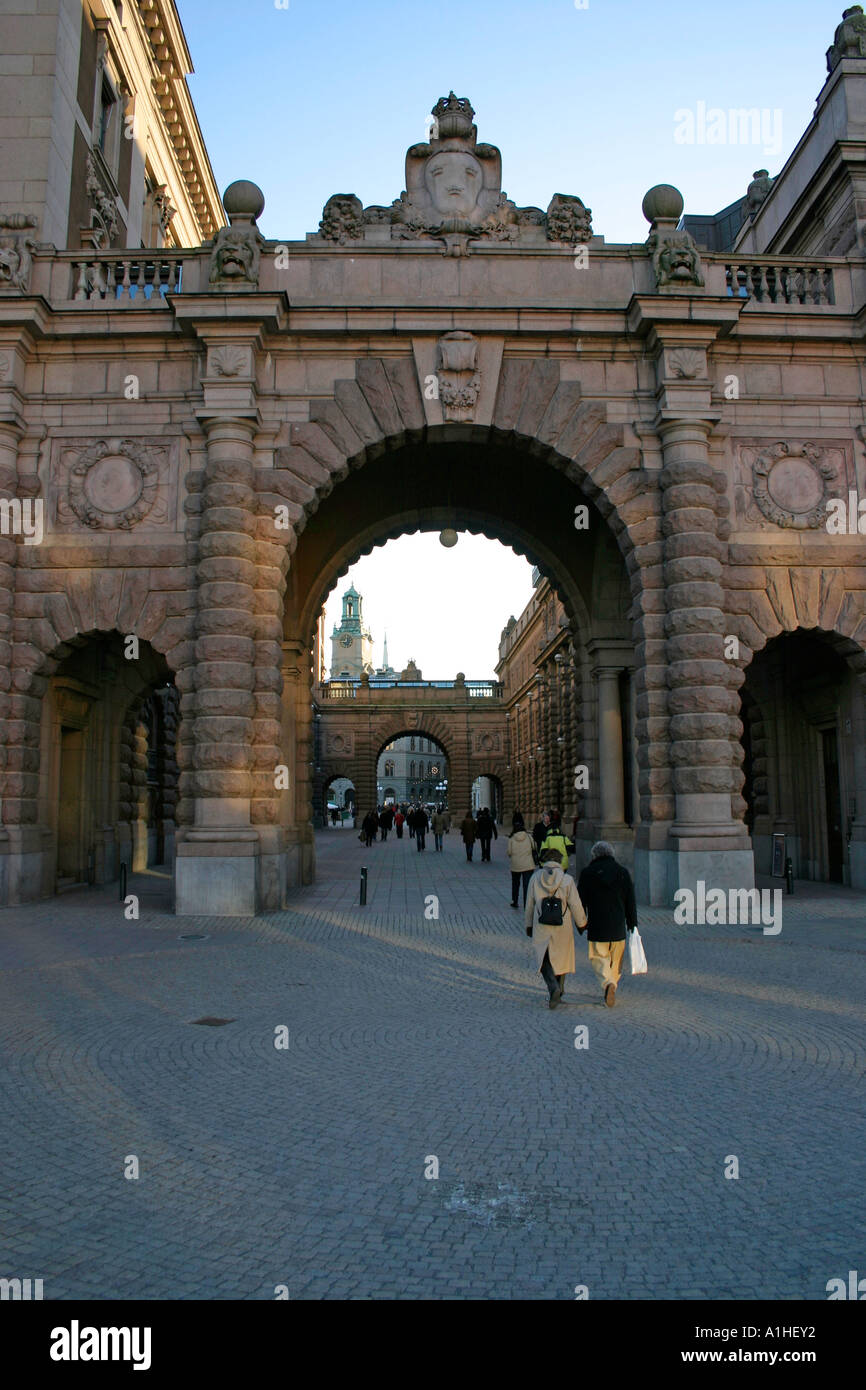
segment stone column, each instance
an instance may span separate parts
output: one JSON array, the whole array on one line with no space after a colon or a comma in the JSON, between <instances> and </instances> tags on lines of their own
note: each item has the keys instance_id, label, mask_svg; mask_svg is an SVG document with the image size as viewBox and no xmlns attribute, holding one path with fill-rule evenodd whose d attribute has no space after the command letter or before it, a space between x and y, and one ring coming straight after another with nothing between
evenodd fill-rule
<instances>
[{"instance_id":1,"label":"stone column","mask_svg":"<svg viewBox=\"0 0 866 1390\"><path fill-rule=\"evenodd\" d=\"M203 484L197 574L193 772L194 820L176 846L176 912L252 916L258 908L257 860L260 838L251 823L255 648L255 557L256 498L253 459L254 419L209 417L203 422L207 435L207 462Z\"/></svg>"},{"instance_id":2,"label":"stone column","mask_svg":"<svg viewBox=\"0 0 866 1390\"><path fill-rule=\"evenodd\" d=\"M608 838L609 827L622 827L624 822L623 735L619 688L620 671L615 668L603 668L596 671L598 706L598 770L601 817L601 838Z\"/></svg>"},{"instance_id":3,"label":"stone column","mask_svg":"<svg viewBox=\"0 0 866 1390\"><path fill-rule=\"evenodd\" d=\"M852 730L854 737L854 785L852 789L855 800L855 815L848 847L850 882L851 887L861 890L866 889L866 676L859 670L854 676L852 683Z\"/></svg>"},{"instance_id":4,"label":"stone column","mask_svg":"<svg viewBox=\"0 0 866 1390\"><path fill-rule=\"evenodd\" d=\"M668 703L676 819L671 827L667 886L669 903L678 886L694 890L699 879L713 887L751 887L754 882L753 860L745 826L732 818L733 762L730 718L738 713L738 698L734 686L738 674L724 659L724 594L722 586L722 546L717 535L717 495L707 449L710 422L702 419L668 419L660 424L664 466L661 475L664 512Z\"/></svg>"}]
</instances>

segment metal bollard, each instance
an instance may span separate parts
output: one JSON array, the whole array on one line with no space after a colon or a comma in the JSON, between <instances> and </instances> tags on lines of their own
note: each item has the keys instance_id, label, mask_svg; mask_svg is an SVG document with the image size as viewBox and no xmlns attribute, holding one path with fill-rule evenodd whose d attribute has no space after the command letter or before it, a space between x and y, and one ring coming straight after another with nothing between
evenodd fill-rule
<instances>
[{"instance_id":1,"label":"metal bollard","mask_svg":"<svg viewBox=\"0 0 866 1390\"><path fill-rule=\"evenodd\" d=\"M790 895L794 893L794 883L793 866L791 857L787 857L785 861L785 873L787 893Z\"/></svg>"},{"instance_id":2,"label":"metal bollard","mask_svg":"<svg viewBox=\"0 0 866 1390\"><path fill-rule=\"evenodd\" d=\"M360 905L362 906L366 905L367 899L367 874L368 872L366 867L361 867L360 892Z\"/></svg>"},{"instance_id":3,"label":"metal bollard","mask_svg":"<svg viewBox=\"0 0 866 1390\"><path fill-rule=\"evenodd\" d=\"M121 902L123 902L127 895L127 867L125 863L121 863L120 868L120 886L119 897Z\"/></svg>"}]
</instances>

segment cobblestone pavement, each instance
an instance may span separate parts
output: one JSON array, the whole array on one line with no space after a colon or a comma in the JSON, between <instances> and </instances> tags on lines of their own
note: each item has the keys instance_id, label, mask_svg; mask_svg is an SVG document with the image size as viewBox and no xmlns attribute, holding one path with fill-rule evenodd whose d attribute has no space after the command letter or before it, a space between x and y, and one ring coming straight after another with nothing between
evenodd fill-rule
<instances>
[{"instance_id":1,"label":"cobblestone pavement","mask_svg":"<svg viewBox=\"0 0 866 1390\"><path fill-rule=\"evenodd\" d=\"M129 886L141 899L141 920L126 922L115 892L83 892L0 915L0 1233L0 1277L43 1278L45 1298L271 1298L285 1284L291 1298L571 1298L585 1284L591 1299L825 1298L828 1279L866 1268L864 1096L866 941L864 898L849 891L798 884L777 938L756 927L680 927L660 908L640 912L650 973L624 982L616 1009L602 1006L582 943L563 1007L551 1013L517 912L512 912L503 838L491 864L467 863L453 831L442 855L393 838L367 852L350 833L319 834L319 882L297 894L290 911L249 920L173 917L159 876L137 876ZM369 906L357 906L360 864L369 863ZM439 897L439 920L424 920L425 897ZM588 1049L574 1048L577 1025L588 1027ZM205 1015L233 1020L222 1027L193 1025ZM139 1159L139 1179L123 1177L129 1155ZM725 1179L729 1155L739 1161L739 1179ZM288 1048L274 1047L279 1026L288 1028Z\"/></svg>"}]
</instances>

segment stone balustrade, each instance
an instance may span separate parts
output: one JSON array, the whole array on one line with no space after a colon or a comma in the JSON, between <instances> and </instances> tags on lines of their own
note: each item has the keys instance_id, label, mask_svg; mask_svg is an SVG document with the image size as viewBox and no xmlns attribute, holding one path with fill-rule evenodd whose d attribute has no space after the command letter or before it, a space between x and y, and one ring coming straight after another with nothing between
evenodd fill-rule
<instances>
[{"instance_id":1,"label":"stone balustrade","mask_svg":"<svg viewBox=\"0 0 866 1390\"><path fill-rule=\"evenodd\" d=\"M140 307L142 301L155 305L164 300L164 295L182 292L183 268L183 255L176 254L165 257L143 254L136 256L119 257L113 253L98 253L71 262L71 278L69 298L78 301L115 301L119 304L134 303Z\"/></svg>"},{"instance_id":2,"label":"stone balustrade","mask_svg":"<svg viewBox=\"0 0 866 1390\"><path fill-rule=\"evenodd\" d=\"M316 687L316 693L326 700L356 700L360 691L369 691L372 696L377 697L387 692L407 690L424 690L425 696L434 695L440 691L451 699L455 690L464 690L468 698L480 698L502 700L503 686L498 682L490 680L464 680L408 681L374 678L369 681L343 680L323 682Z\"/></svg>"},{"instance_id":3,"label":"stone balustrade","mask_svg":"<svg viewBox=\"0 0 866 1390\"><path fill-rule=\"evenodd\" d=\"M727 294L752 300L762 305L809 306L837 304L834 267L822 260L793 259L781 257L763 257L759 260L742 260L729 256L725 261L725 281Z\"/></svg>"}]
</instances>

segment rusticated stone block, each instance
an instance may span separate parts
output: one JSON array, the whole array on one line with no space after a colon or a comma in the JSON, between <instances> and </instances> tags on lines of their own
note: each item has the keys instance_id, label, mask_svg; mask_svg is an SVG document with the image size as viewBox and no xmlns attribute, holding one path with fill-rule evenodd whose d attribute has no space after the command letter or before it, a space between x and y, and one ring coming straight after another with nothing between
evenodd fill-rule
<instances>
[{"instance_id":1,"label":"rusticated stone block","mask_svg":"<svg viewBox=\"0 0 866 1390\"><path fill-rule=\"evenodd\" d=\"M507 359L502 362L492 420L494 429L509 433L514 430L522 406L534 363L529 359Z\"/></svg>"},{"instance_id":2,"label":"rusticated stone block","mask_svg":"<svg viewBox=\"0 0 866 1390\"><path fill-rule=\"evenodd\" d=\"M425 427L426 419L420 392L414 360L408 357L383 359L383 367L399 412L403 427L407 432L420 433Z\"/></svg>"},{"instance_id":3,"label":"rusticated stone block","mask_svg":"<svg viewBox=\"0 0 866 1390\"><path fill-rule=\"evenodd\" d=\"M197 671L197 689L200 694L209 689L241 692L250 691L253 687L253 675L252 668L238 662L204 660L204 653L208 651L206 644L215 641L211 636L198 639L202 646L202 654Z\"/></svg>"},{"instance_id":4,"label":"rusticated stone block","mask_svg":"<svg viewBox=\"0 0 866 1390\"><path fill-rule=\"evenodd\" d=\"M699 660L708 660L714 663L724 660L723 644L721 635L709 633L694 633L684 637L672 637L667 640L667 656L670 663L677 665L681 663L686 665Z\"/></svg>"},{"instance_id":5,"label":"rusticated stone block","mask_svg":"<svg viewBox=\"0 0 866 1390\"><path fill-rule=\"evenodd\" d=\"M724 593L719 583L693 581L687 582L671 582L666 592L666 600L669 611L702 607L714 607L720 610L724 597Z\"/></svg>"},{"instance_id":6,"label":"rusticated stone block","mask_svg":"<svg viewBox=\"0 0 866 1390\"><path fill-rule=\"evenodd\" d=\"M702 634L711 634L724 635L726 628L725 617L718 608L696 607L677 609L668 614L664 621L664 628L669 637Z\"/></svg>"},{"instance_id":7,"label":"rusticated stone block","mask_svg":"<svg viewBox=\"0 0 866 1390\"><path fill-rule=\"evenodd\" d=\"M666 515L682 509L699 509L709 514L706 521L707 528L714 528L716 516L716 496L712 488L698 483L683 483L669 488L664 494L664 507Z\"/></svg>"},{"instance_id":8,"label":"rusticated stone block","mask_svg":"<svg viewBox=\"0 0 866 1390\"><path fill-rule=\"evenodd\" d=\"M203 559L198 568L198 580L201 592L204 593L206 584L213 583L241 585L248 586L252 591L256 580L256 568L252 561L236 556L219 555Z\"/></svg>"},{"instance_id":9,"label":"rusticated stone block","mask_svg":"<svg viewBox=\"0 0 866 1390\"><path fill-rule=\"evenodd\" d=\"M246 742L232 744L223 738L218 740L204 743L196 743L193 758L193 766L198 773L217 770L245 771L250 768L252 761L251 746Z\"/></svg>"},{"instance_id":10,"label":"rusticated stone block","mask_svg":"<svg viewBox=\"0 0 866 1390\"><path fill-rule=\"evenodd\" d=\"M675 560L707 557L717 562L717 572L721 574L721 564L724 557L724 548L715 535L708 532L690 532L669 537L665 544L666 565L671 565Z\"/></svg>"},{"instance_id":11,"label":"rusticated stone block","mask_svg":"<svg viewBox=\"0 0 866 1390\"><path fill-rule=\"evenodd\" d=\"M678 740L673 743L671 749L671 763L674 768L687 767L729 767L732 759L730 739L703 739Z\"/></svg>"},{"instance_id":12,"label":"rusticated stone block","mask_svg":"<svg viewBox=\"0 0 866 1390\"><path fill-rule=\"evenodd\" d=\"M730 714L732 710L732 693L723 686L705 686L679 682L670 688L668 696L668 710L671 716L688 713L693 714Z\"/></svg>"},{"instance_id":13,"label":"rusticated stone block","mask_svg":"<svg viewBox=\"0 0 866 1390\"><path fill-rule=\"evenodd\" d=\"M207 797L244 798L249 797L250 777L248 771L227 770L198 770L190 775L190 795Z\"/></svg>"},{"instance_id":14,"label":"rusticated stone block","mask_svg":"<svg viewBox=\"0 0 866 1390\"><path fill-rule=\"evenodd\" d=\"M673 780L675 791L679 793L729 792L731 788L731 771L729 766L722 767L678 768L674 769Z\"/></svg>"},{"instance_id":15,"label":"rusticated stone block","mask_svg":"<svg viewBox=\"0 0 866 1390\"><path fill-rule=\"evenodd\" d=\"M689 459L668 463L661 471L659 477L660 484L667 492L681 485L697 483L701 484L714 493L714 469L707 463Z\"/></svg>"},{"instance_id":16,"label":"rusticated stone block","mask_svg":"<svg viewBox=\"0 0 866 1390\"><path fill-rule=\"evenodd\" d=\"M533 438L552 398L560 379L560 366L558 361L549 359L533 362L514 427L515 434L519 437Z\"/></svg>"},{"instance_id":17,"label":"rusticated stone block","mask_svg":"<svg viewBox=\"0 0 866 1390\"><path fill-rule=\"evenodd\" d=\"M251 662L253 658L254 644L249 638L235 635L224 634L219 636L211 635L202 636L197 639L195 646L197 660Z\"/></svg>"},{"instance_id":18,"label":"rusticated stone block","mask_svg":"<svg viewBox=\"0 0 866 1390\"><path fill-rule=\"evenodd\" d=\"M536 431L536 436L539 441L555 447L559 436L581 403L582 388L579 382L570 381L565 382L559 381Z\"/></svg>"},{"instance_id":19,"label":"rusticated stone block","mask_svg":"<svg viewBox=\"0 0 866 1390\"><path fill-rule=\"evenodd\" d=\"M375 445L381 441L381 432L370 408L357 382L353 380L340 380L335 383L334 396L337 404L365 446Z\"/></svg>"},{"instance_id":20,"label":"rusticated stone block","mask_svg":"<svg viewBox=\"0 0 866 1390\"><path fill-rule=\"evenodd\" d=\"M334 401L314 401L310 403L310 420L319 424L323 430L333 441L340 453L349 461L364 453L364 442L345 415Z\"/></svg>"},{"instance_id":21,"label":"rusticated stone block","mask_svg":"<svg viewBox=\"0 0 866 1390\"><path fill-rule=\"evenodd\" d=\"M362 358L356 362L355 379L377 424L382 436L399 439L404 433L404 425L381 359L375 358Z\"/></svg>"},{"instance_id":22,"label":"rusticated stone block","mask_svg":"<svg viewBox=\"0 0 866 1390\"><path fill-rule=\"evenodd\" d=\"M236 608L243 611L249 611L254 590L248 584L233 582L204 581L200 589L200 604L202 609L217 608Z\"/></svg>"},{"instance_id":23,"label":"rusticated stone block","mask_svg":"<svg viewBox=\"0 0 866 1390\"><path fill-rule=\"evenodd\" d=\"M605 408L596 401L587 401L580 405L563 431L557 443L557 452L565 457L572 458L583 450L597 429L605 422L606 416ZM567 470L569 476L573 476L571 470Z\"/></svg>"},{"instance_id":24,"label":"rusticated stone block","mask_svg":"<svg viewBox=\"0 0 866 1390\"><path fill-rule=\"evenodd\" d=\"M233 689L223 689L213 686L209 688L200 686L197 690L194 709L197 717L223 715L250 718L255 710L251 690Z\"/></svg>"}]
</instances>

